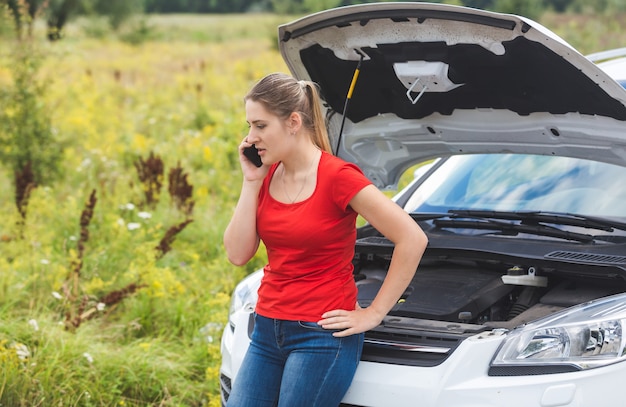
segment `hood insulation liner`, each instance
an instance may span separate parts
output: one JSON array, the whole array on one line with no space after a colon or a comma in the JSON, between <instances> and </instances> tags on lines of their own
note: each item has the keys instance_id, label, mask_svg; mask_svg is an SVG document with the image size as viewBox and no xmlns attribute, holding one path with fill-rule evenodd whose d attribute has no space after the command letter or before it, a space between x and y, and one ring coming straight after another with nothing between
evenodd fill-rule
<instances>
[{"instance_id":1,"label":"hood insulation liner","mask_svg":"<svg viewBox=\"0 0 626 407\"><path fill-rule=\"evenodd\" d=\"M378 44L376 48L365 47L360 50L369 57L362 61L359 78L346 117L355 123L382 113L392 113L403 119L419 119L435 113L450 115L456 109L503 109L512 111L524 116L536 112L548 112L554 114L563 114L574 112L590 115L600 115L626 121L626 106L607 95L603 89L563 58L553 53L546 53L543 45L518 36L513 40L503 43L506 52L502 55L496 55L481 46L473 44L448 45L444 42L407 42L395 44ZM342 112L346 96L358 61L338 59L332 50L316 44L301 51L300 56L312 80L320 85L326 101L335 112ZM393 65L410 61L442 62L449 65L448 76L451 82L460 86L447 92L427 92L414 104L406 97L407 89L397 77Z\"/></svg>"}]
</instances>

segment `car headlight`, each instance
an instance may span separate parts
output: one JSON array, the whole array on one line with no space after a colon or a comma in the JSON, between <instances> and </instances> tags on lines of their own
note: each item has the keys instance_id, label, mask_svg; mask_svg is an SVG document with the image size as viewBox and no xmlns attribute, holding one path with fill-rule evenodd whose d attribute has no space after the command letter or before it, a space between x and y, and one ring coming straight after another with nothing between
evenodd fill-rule
<instances>
[{"instance_id":1,"label":"car headlight","mask_svg":"<svg viewBox=\"0 0 626 407\"><path fill-rule=\"evenodd\" d=\"M517 328L509 333L492 361L489 372L489 376L509 376L560 373L590 369L623 361L626 357L626 343L623 331L626 321L626 295L620 294L576 306Z\"/></svg>"},{"instance_id":2,"label":"car headlight","mask_svg":"<svg viewBox=\"0 0 626 407\"><path fill-rule=\"evenodd\" d=\"M258 270L245 278L237 285L232 295L229 313L229 323L234 330L234 324L232 316L234 314L241 311L250 312L254 311L258 298L257 292L260 285L261 279L263 274L262 270Z\"/></svg>"}]
</instances>

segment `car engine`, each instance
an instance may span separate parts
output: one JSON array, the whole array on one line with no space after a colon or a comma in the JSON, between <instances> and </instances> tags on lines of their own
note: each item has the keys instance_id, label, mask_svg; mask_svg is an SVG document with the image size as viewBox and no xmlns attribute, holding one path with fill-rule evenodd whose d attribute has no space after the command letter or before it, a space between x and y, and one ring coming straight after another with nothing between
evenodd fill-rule
<instances>
[{"instance_id":1,"label":"car engine","mask_svg":"<svg viewBox=\"0 0 626 407\"><path fill-rule=\"evenodd\" d=\"M425 256L413 279L396 305L390 312L390 316L483 325L487 328L501 327L509 329L567 307L624 291L624 283L613 280L590 281L585 279L566 278L553 270L548 275L532 268L493 262L463 261L431 259ZM384 280L388 265L377 256L359 254L356 259L355 278L359 292L358 300L361 307L367 307L375 297Z\"/></svg>"}]
</instances>

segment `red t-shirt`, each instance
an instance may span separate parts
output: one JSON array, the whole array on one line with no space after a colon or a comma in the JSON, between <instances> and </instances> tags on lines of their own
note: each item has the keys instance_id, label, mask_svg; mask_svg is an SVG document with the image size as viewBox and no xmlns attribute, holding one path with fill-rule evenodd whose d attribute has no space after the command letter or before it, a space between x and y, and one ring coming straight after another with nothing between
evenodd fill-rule
<instances>
[{"instance_id":1,"label":"red t-shirt","mask_svg":"<svg viewBox=\"0 0 626 407\"><path fill-rule=\"evenodd\" d=\"M357 299L357 291L353 276L353 264L357 213L349 207L349 202L358 192L371 183L356 166L324 152L321 157L317 173L316 189L308 199L292 204L283 203L276 200L269 194L269 183L279 164L273 165L265 179L259 194L259 203L257 211L257 230L267 249L268 260L258 294L257 313L269 318L317 322L324 312L336 309L354 310Z\"/></svg>"}]
</instances>

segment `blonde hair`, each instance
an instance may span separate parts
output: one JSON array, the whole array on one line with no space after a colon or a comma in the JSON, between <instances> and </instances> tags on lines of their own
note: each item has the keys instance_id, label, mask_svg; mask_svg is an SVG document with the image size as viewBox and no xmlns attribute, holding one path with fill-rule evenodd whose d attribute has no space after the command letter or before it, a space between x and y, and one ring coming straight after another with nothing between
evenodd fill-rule
<instances>
[{"instance_id":1,"label":"blonde hair","mask_svg":"<svg viewBox=\"0 0 626 407\"><path fill-rule=\"evenodd\" d=\"M294 112L301 114L303 126L309 131L312 142L322 150L332 154L332 150L320 104L320 95L317 83L309 81L299 81L289 75L282 73L273 73L266 76L256 83L244 98L244 101L250 100L261 103L268 111L285 120Z\"/></svg>"}]
</instances>

